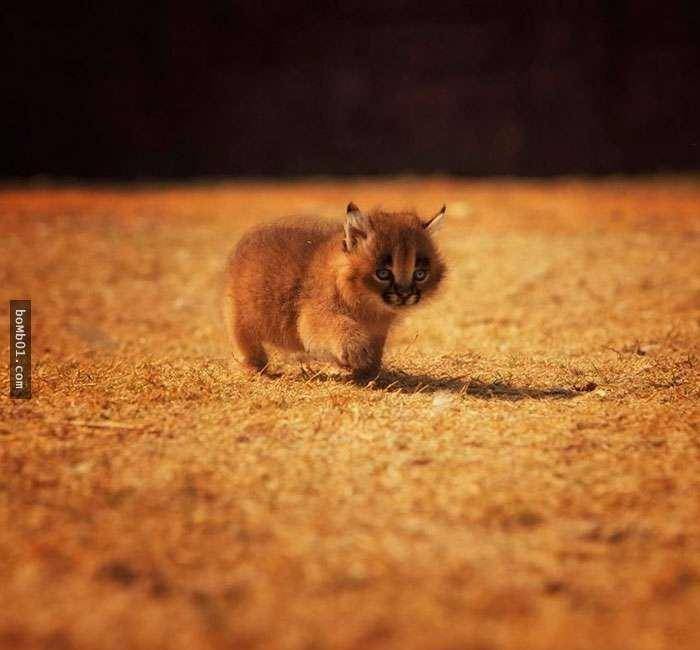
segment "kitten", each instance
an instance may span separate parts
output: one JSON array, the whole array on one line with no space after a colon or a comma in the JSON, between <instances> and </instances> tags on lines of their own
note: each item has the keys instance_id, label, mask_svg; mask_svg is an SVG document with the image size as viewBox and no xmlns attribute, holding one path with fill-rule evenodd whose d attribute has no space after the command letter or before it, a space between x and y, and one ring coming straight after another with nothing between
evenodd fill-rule
<instances>
[{"instance_id":1,"label":"kitten","mask_svg":"<svg viewBox=\"0 0 700 650\"><path fill-rule=\"evenodd\" d=\"M445 266L431 236L445 217L445 206L431 219L424 221L411 212L389 213L379 211L365 215L351 202L347 208L345 224L303 219L287 220L253 229L240 240L229 261L224 310L231 342L240 350L244 367L257 372L264 370L268 362L265 346L270 345L289 351L307 353L313 357L332 361L362 378L378 373L388 330L399 314L433 294L445 274Z\"/></svg>"}]
</instances>

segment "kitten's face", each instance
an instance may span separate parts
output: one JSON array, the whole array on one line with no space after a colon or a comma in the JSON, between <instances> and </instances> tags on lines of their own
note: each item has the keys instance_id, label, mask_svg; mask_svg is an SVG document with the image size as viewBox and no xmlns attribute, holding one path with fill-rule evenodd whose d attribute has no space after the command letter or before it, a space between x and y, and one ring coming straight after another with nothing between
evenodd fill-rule
<instances>
[{"instance_id":1,"label":"kitten's face","mask_svg":"<svg viewBox=\"0 0 700 650\"><path fill-rule=\"evenodd\" d=\"M433 287L434 283L429 283L431 272L430 258L416 251L412 251L410 246L403 247L398 245L391 253L381 253L375 264L376 268L372 275L365 279L366 286L379 292L384 302L393 307L401 307L417 304L421 299L423 292Z\"/></svg>"},{"instance_id":2,"label":"kitten's face","mask_svg":"<svg viewBox=\"0 0 700 650\"><path fill-rule=\"evenodd\" d=\"M349 278L379 306L389 310L403 310L424 300L436 289L446 271L431 234L437 221L441 220L445 211L441 211L433 220L424 223L413 213L385 213L379 212L366 216L349 218L350 225L346 227L346 253L352 272Z\"/></svg>"}]
</instances>

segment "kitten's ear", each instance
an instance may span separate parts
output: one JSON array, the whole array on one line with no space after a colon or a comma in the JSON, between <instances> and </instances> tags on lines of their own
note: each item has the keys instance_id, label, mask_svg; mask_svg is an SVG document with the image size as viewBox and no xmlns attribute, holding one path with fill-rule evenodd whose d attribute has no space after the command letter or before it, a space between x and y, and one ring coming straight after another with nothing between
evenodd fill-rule
<instances>
[{"instance_id":1,"label":"kitten's ear","mask_svg":"<svg viewBox=\"0 0 700 650\"><path fill-rule=\"evenodd\" d=\"M442 223L443 223L446 211L446 207L447 206L443 205L439 212L435 214L432 218L425 222L423 222L423 228L428 231L432 233L436 232L440 228Z\"/></svg>"},{"instance_id":2,"label":"kitten's ear","mask_svg":"<svg viewBox=\"0 0 700 650\"><path fill-rule=\"evenodd\" d=\"M344 225L345 232L344 249L349 252L355 247L360 239L366 239L369 228L369 223L367 219L361 212L359 208L351 201L347 206L345 226Z\"/></svg>"}]
</instances>

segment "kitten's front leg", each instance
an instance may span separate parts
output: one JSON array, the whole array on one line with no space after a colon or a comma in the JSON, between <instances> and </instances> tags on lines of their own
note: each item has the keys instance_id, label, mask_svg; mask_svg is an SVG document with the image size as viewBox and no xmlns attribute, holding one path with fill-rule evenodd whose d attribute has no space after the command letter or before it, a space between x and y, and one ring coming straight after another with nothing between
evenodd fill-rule
<instances>
[{"instance_id":1,"label":"kitten's front leg","mask_svg":"<svg viewBox=\"0 0 700 650\"><path fill-rule=\"evenodd\" d=\"M377 373L380 367L385 337L371 334L359 323L344 315L326 311L309 309L302 312L299 319L299 333L306 350L314 356L331 358L342 367L352 370L356 376L370 376Z\"/></svg>"},{"instance_id":2,"label":"kitten's front leg","mask_svg":"<svg viewBox=\"0 0 700 650\"><path fill-rule=\"evenodd\" d=\"M354 375L360 378L376 375L380 367L384 341L359 329L357 330L346 330L343 334L339 343L340 353L338 360L340 365L352 370Z\"/></svg>"}]
</instances>

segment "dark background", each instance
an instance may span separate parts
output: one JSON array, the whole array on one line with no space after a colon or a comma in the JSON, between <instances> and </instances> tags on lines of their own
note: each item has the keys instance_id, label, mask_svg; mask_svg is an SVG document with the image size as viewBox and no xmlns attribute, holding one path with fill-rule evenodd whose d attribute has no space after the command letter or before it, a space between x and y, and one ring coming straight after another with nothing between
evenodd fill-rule
<instances>
[{"instance_id":1,"label":"dark background","mask_svg":"<svg viewBox=\"0 0 700 650\"><path fill-rule=\"evenodd\" d=\"M533 175L691 170L700 168L700 67L696 2L631 2L547 3L444 2L381 0L332 4L291 0L284 2L143 3L140 7L117 3L59 3L52 8L9 6L3 9L4 83L1 177L21 177L43 174L60 177L113 178L426 172Z\"/></svg>"}]
</instances>

